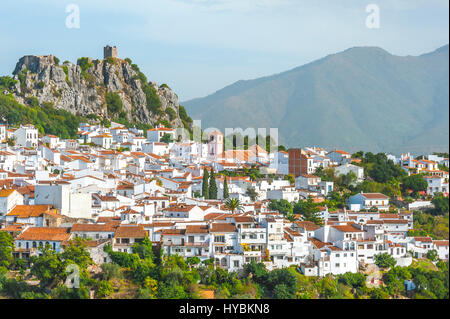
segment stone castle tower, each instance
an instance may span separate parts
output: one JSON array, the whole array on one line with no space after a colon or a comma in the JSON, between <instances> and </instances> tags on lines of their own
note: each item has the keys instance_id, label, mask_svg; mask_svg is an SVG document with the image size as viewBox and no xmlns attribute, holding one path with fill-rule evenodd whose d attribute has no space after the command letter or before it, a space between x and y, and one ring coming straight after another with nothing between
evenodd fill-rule
<instances>
[{"instance_id":1,"label":"stone castle tower","mask_svg":"<svg viewBox=\"0 0 450 319\"><path fill-rule=\"evenodd\" d=\"M104 59L108 58L109 57L117 58L117 47L115 46L112 47L108 45L104 47Z\"/></svg>"}]
</instances>

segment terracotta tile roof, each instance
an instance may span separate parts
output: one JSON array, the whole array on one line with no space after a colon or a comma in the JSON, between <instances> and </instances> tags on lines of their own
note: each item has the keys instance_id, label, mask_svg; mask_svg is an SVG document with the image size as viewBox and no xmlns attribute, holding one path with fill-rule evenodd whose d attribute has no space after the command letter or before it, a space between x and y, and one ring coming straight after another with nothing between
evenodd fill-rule
<instances>
[{"instance_id":1,"label":"terracotta tile roof","mask_svg":"<svg viewBox=\"0 0 450 319\"><path fill-rule=\"evenodd\" d=\"M164 235L184 235L186 231L186 229L162 229L161 232Z\"/></svg>"},{"instance_id":2,"label":"terracotta tile roof","mask_svg":"<svg viewBox=\"0 0 450 319\"><path fill-rule=\"evenodd\" d=\"M351 225L334 225L330 227L332 227L342 232L364 232L364 231L355 227Z\"/></svg>"},{"instance_id":3,"label":"terracotta tile roof","mask_svg":"<svg viewBox=\"0 0 450 319\"><path fill-rule=\"evenodd\" d=\"M70 239L71 235L69 232L70 228L62 227L30 227L17 237L16 240L27 240L50 241L65 241Z\"/></svg>"},{"instance_id":4,"label":"terracotta tile roof","mask_svg":"<svg viewBox=\"0 0 450 319\"><path fill-rule=\"evenodd\" d=\"M308 237L307 240L311 242L317 249L320 249L326 246L327 245L333 245L330 243L325 243L317 239L312 237Z\"/></svg>"},{"instance_id":5,"label":"terracotta tile roof","mask_svg":"<svg viewBox=\"0 0 450 319\"><path fill-rule=\"evenodd\" d=\"M187 225L186 228L186 234L199 234L208 233L208 226L206 225Z\"/></svg>"},{"instance_id":6,"label":"terracotta tile roof","mask_svg":"<svg viewBox=\"0 0 450 319\"><path fill-rule=\"evenodd\" d=\"M175 223L173 222L154 222L150 224L144 224L144 227L170 227L175 225Z\"/></svg>"},{"instance_id":7,"label":"terracotta tile roof","mask_svg":"<svg viewBox=\"0 0 450 319\"><path fill-rule=\"evenodd\" d=\"M130 208L126 209L126 210L121 212L121 214L139 214L141 213L137 211Z\"/></svg>"},{"instance_id":8,"label":"terracotta tile roof","mask_svg":"<svg viewBox=\"0 0 450 319\"><path fill-rule=\"evenodd\" d=\"M432 243L432 238L430 237L414 237L414 240L417 242L425 242Z\"/></svg>"},{"instance_id":9,"label":"terracotta tile roof","mask_svg":"<svg viewBox=\"0 0 450 319\"><path fill-rule=\"evenodd\" d=\"M294 236L302 236L299 232L295 231L292 229L288 227L286 227L284 228L285 232L289 233L289 235Z\"/></svg>"},{"instance_id":10,"label":"terracotta tile roof","mask_svg":"<svg viewBox=\"0 0 450 319\"><path fill-rule=\"evenodd\" d=\"M254 218L249 216L235 216L233 217L236 223L250 223L254 222Z\"/></svg>"},{"instance_id":11,"label":"terracotta tile roof","mask_svg":"<svg viewBox=\"0 0 450 319\"><path fill-rule=\"evenodd\" d=\"M73 224L71 230L71 232L114 232L115 228L113 224L111 223L107 223L109 224Z\"/></svg>"},{"instance_id":12,"label":"terracotta tile roof","mask_svg":"<svg viewBox=\"0 0 450 319\"><path fill-rule=\"evenodd\" d=\"M229 223L214 223L212 224L211 225L210 232L215 233L215 232L224 233L231 233L236 232L236 228L233 224Z\"/></svg>"},{"instance_id":13,"label":"terracotta tile roof","mask_svg":"<svg viewBox=\"0 0 450 319\"><path fill-rule=\"evenodd\" d=\"M366 224L383 224L383 221L381 220L370 220L366 221Z\"/></svg>"},{"instance_id":14,"label":"terracotta tile roof","mask_svg":"<svg viewBox=\"0 0 450 319\"><path fill-rule=\"evenodd\" d=\"M437 246L449 246L449 240L437 240L433 241L433 243Z\"/></svg>"},{"instance_id":15,"label":"terracotta tile roof","mask_svg":"<svg viewBox=\"0 0 450 319\"><path fill-rule=\"evenodd\" d=\"M342 249L338 247L329 245L327 245L327 249L328 248L333 251L342 251Z\"/></svg>"},{"instance_id":16,"label":"terracotta tile roof","mask_svg":"<svg viewBox=\"0 0 450 319\"><path fill-rule=\"evenodd\" d=\"M313 231L319 228L321 228L312 222L308 221L295 221L294 223L299 227L305 229L307 231Z\"/></svg>"},{"instance_id":17,"label":"terracotta tile roof","mask_svg":"<svg viewBox=\"0 0 450 319\"><path fill-rule=\"evenodd\" d=\"M351 154L345 151L341 150L336 150L335 148L334 152L341 154L346 154L351 155Z\"/></svg>"},{"instance_id":18,"label":"terracotta tile roof","mask_svg":"<svg viewBox=\"0 0 450 319\"><path fill-rule=\"evenodd\" d=\"M399 217L399 215L397 214L392 214L388 213L384 214L385 213L380 213L379 216L381 219L398 219Z\"/></svg>"},{"instance_id":19,"label":"terracotta tile roof","mask_svg":"<svg viewBox=\"0 0 450 319\"><path fill-rule=\"evenodd\" d=\"M99 196L99 199L104 202L114 202L119 201L116 197L112 196Z\"/></svg>"},{"instance_id":20,"label":"terracotta tile roof","mask_svg":"<svg viewBox=\"0 0 450 319\"><path fill-rule=\"evenodd\" d=\"M133 226L135 225L131 226L119 226L116 230L115 238L143 238L147 236L147 232L144 229L143 225L139 225Z\"/></svg>"},{"instance_id":21,"label":"terracotta tile roof","mask_svg":"<svg viewBox=\"0 0 450 319\"><path fill-rule=\"evenodd\" d=\"M196 205L176 204L178 205L173 205L165 209L164 210L164 211L171 212L188 212L192 210Z\"/></svg>"},{"instance_id":22,"label":"terracotta tile roof","mask_svg":"<svg viewBox=\"0 0 450 319\"><path fill-rule=\"evenodd\" d=\"M228 214L220 213L209 213L204 216L204 220L206 221L207 220L217 219L219 217L223 215L227 215ZM202 208L201 206L198 207Z\"/></svg>"},{"instance_id":23,"label":"terracotta tile roof","mask_svg":"<svg viewBox=\"0 0 450 319\"><path fill-rule=\"evenodd\" d=\"M383 194L379 193L361 193L362 196L369 199L388 199L389 197Z\"/></svg>"},{"instance_id":24,"label":"terracotta tile roof","mask_svg":"<svg viewBox=\"0 0 450 319\"><path fill-rule=\"evenodd\" d=\"M1 189L0 192L0 197L8 197L16 190L12 189Z\"/></svg>"},{"instance_id":25,"label":"terracotta tile roof","mask_svg":"<svg viewBox=\"0 0 450 319\"><path fill-rule=\"evenodd\" d=\"M384 224L407 224L408 222L407 220L399 219L386 219L382 222L384 222Z\"/></svg>"}]
</instances>

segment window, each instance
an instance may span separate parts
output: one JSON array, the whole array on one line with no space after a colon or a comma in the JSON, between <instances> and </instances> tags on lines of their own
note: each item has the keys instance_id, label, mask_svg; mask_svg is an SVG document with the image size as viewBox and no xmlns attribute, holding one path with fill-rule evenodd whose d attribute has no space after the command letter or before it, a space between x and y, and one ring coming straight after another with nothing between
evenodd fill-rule
<instances>
[{"instance_id":1,"label":"window","mask_svg":"<svg viewBox=\"0 0 450 319\"><path fill-rule=\"evenodd\" d=\"M214 242L219 242L224 243L225 241L225 236L221 235L223 236L215 236L214 238Z\"/></svg>"},{"instance_id":2,"label":"window","mask_svg":"<svg viewBox=\"0 0 450 319\"><path fill-rule=\"evenodd\" d=\"M341 264L337 263L336 262L335 267L339 268L337 267L340 267L340 265Z\"/></svg>"},{"instance_id":3,"label":"window","mask_svg":"<svg viewBox=\"0 0 450 319\"><path fill-rule=\"evenodd\" d=\"M239 268L239 261L237 260L236 259L233 263L235 268Z\"/></svg>"}]
</instances>

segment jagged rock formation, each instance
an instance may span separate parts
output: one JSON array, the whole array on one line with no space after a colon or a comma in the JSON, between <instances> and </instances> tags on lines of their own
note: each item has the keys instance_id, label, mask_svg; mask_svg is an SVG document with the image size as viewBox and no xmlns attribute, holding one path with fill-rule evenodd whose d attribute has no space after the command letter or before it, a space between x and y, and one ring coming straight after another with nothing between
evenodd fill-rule
<instances>
[{"instance_id":1,"label":"jagged rock formation","mask_svg":"<svg viewBox=\"0 0 450 319\"><path fill-rule=\"evenodd\" d=\"M112 119L113 114L108 114L106 96L107 92L115 92L119 95L123 105L122 111L126 113L126 118L131 122L140 122L152 124L165 119L174 127L182 127L183 123L179 114L178 96L166 85L158 86L156 82L142 83L145 78L135 65L131 65L128 61L117 58L110 58L103 60L94 60L87 58L79 59L77 65L66 61L62 65L53 55L39 56L28 55L23 57L19 60L13 73L14 79L18 80L13 93L18 102L23 103L31 96L37 98L40 104L44 102L51 102L55 108L61 108L77 115L86 116L91 114ZM147 98L149 90L158 97L153 100L156 105L150 106ZM156 103L159 97L160 103Z\"/></svg>"}]
</instances>

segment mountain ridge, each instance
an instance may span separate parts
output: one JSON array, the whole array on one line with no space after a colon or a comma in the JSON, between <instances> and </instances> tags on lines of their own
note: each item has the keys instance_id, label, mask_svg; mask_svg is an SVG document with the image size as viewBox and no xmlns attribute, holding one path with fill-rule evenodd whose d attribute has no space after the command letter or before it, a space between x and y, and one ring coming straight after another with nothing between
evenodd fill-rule
<instances>
[{"instance_id":1,"label":"mountain ridge","mask_svg":"<svg viewBox=\"0 0 450 319\"><path fill-rule=\"evenodd\" d=\"M193 118L202 120L202 127L212 126L222 129L226 127L279 127L281 138L280 142L292 146L321 145L325 147L342 147L354 151L361 149L376 151L402 152L410 150L416 152L448 149L448 120L443 120L443 115L448 114L448 43L435 50L418 56L396 56L379 47L355 47L333 54L281 73L251 80L241 80L227 86L208 96L187 101L183 103ZM306 133L289 129L297 124L306 129ZM380 116L373 108L378 108L386 116ZM314 122L324 124L312 126L308 118ZM344 125L344 129L336 124L338 120ZM368 125L359 125L362 118ZM374 138L374 134L380 134L380 139ZM435 125L442 128L436 133ZM424 134L431 136L423 139ZM377 126L374 122L382 123ZM441 134L445 137L435 136Z\"/></svg>"}]
</instances>

